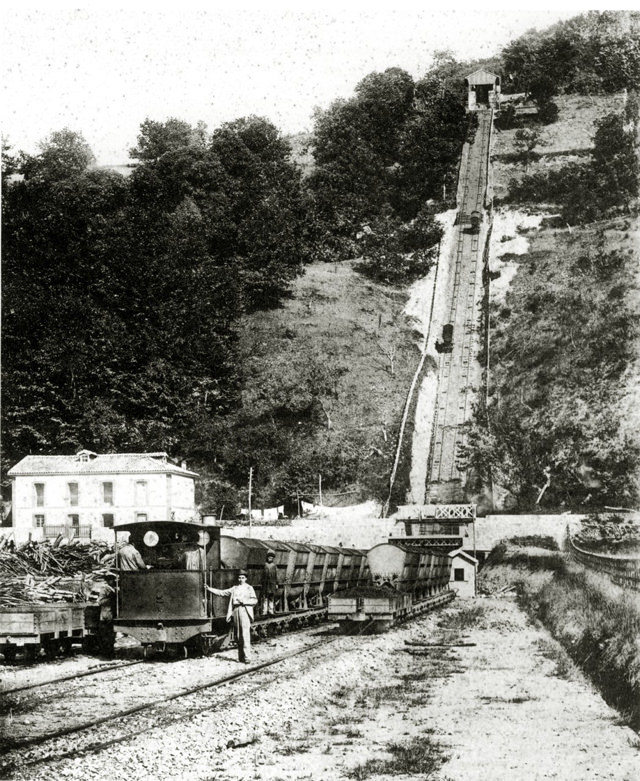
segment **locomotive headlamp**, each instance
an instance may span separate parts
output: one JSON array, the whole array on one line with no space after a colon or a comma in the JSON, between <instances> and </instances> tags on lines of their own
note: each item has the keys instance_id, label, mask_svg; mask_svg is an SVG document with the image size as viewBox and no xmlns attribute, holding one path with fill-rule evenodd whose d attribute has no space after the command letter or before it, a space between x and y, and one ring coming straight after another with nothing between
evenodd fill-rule
<instances>
[{"instance_id":1,"label":"locomotive headlamp","mask_svg":"<svg viewBox=\"0 0 640 781\"><path fill-rule=\"evenodd\" d=\"M145 533L143 540L144 544L148 547L154 547L158 544L159 540L159 535L154 531L150 530Z\"/></svg>"},{"instance_id":2,"label":"locomotive headlamp","mask_svg":"<svg viewBox=\"0 0 640 781\"><path fill-rule=\"evenodd\" d=\"M198 534L198 544L202 546L206 546L208 544L210 540L210 536L208 532L206 531L199 531Z\"/></svg>"}]
</instances>

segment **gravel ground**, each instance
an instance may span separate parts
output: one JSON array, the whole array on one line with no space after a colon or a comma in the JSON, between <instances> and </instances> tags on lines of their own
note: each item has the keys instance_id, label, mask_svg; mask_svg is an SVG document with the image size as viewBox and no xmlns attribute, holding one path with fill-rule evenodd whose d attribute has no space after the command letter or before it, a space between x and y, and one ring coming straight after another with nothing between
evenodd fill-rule
<instances>
[{"instance_id":1,"label":"gravel ground","mask_svg":"<svg viewBox=\"0 0 640 781\"><path fill-rule=\"evenodd\" d=\"M459 601L439 612L381 636L341 639L332 646L283 662L277 676L264 671L241 689L229 684L227 697L214 708L95 754L26 768L9 776L16 779L61 779L199 779L283 781L358 779L412 779L432 777L443 781L544 779L637 781L640 777L640 738L624 725L573 667L545 630L531 626L512 600L485 598ZM411 755L395 769L383 763L393 757L388 744L409 742L431 743L442 752L441 766L430 777ZM290 638L278 638L278 648L257 647L258 657L283 652ZM234 652L226 652L211 662L235 670ZM365 768L363 762L379 759L378 766ZM439 640L450 647L432 647Z\"/></svg>"}]
</instances>

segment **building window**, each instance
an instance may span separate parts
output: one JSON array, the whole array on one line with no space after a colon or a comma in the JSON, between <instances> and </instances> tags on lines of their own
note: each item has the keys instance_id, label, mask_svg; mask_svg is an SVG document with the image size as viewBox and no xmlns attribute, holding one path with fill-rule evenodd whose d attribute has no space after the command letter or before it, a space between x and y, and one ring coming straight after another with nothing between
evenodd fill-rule
<instances>
[{"instance_id":1,"label":"building window","mask_svg":"<svg viewBox=\"0 0 640 781\"><path fill-rule=\"evenodd\" d=\"M420 523L419 526L419 534L422 535L426 535L428 532L428 525L425 523Z\"/></svg>"},{"instance_id":2,"label":"building window","mask_svg":"<svg viewBox=\"0 0 640 781\"><path fill-rule=\"evenodd\" d=\"M34 517L34 524L36 528L43 528L45 524L45 515L43 514L36 514Z\"/></svg>"},{"instance_id":3,"label":"building window","mask_svg":"<svg viewBox=\"0 0 640 781\"><path fill-rule=\"evenodd\" d=\"M135 484L135 504L140 505L144 505L148 504L147 493L147 480L138 480Z\"/></svg>"},{"instance_id":4,"label":"building window","mask_svg":"<svg viewBox=\"0 0 640 781\"><path fill-rule=\"evenodd\" d=\"M457 581L465 581L465 572L464 568L454 568L454 580Z\"/></svg>"},{"instance_id":5,"label":"building window","mask_svg":"<svg viewBox=\"0 0 640 781\"><path fill-rule=\"evenodd\" d=\"M139 522L146 522L148 519L147 513L136 513L136 521Z\"/></svg>"},{"instance_id":6,"label":"building window","mask_svg":"<svg viewBox=\"0 0 640 781\"><path fill-rule=\"evenodd\" d=\"M76 528L79 527L79 515L77 514L70 514L67 516L69 525Z\"/></svg>"},{"instance_id":7,"label":"building window","mask_svg":"<svg viewBox=\"0 0 640 781\"><path fill-rule=\"evenodd\" d=\"M103 504L108 505L113 505L113 482L103 482L102 485L103 500Z\"/></svg>"},{"instance_id":8,"label":"building window","mask_svg":"<svg viewBox=\"0 0 640 781\"><path fill-rule=\"evenodd\" d=\"M103 523L104 528L113 528L114 524L114 515L110 513L108 514L104 514L102 515Z\"/></svg>"},{"instance_id":9,"label":"building window","mask_svg":"<svg viewBox=\"0 0 640 781\"><path fill-rule=\"evenodd\" d=\"M45 503L44 489L45 489L44 483L34 483L34 498L35 506L42 507Z\"/></svg>"},{"instance_id":10,"label":"building window","mask_svg":"<svg viewBox=\"0 0 640 781\"><path fill-rule=\"evenodd\" d=\"M72 506L78 506L78 484L79 483L75 482L68 483L68 488L69 504Z\"/></svg>"}]
</instances>

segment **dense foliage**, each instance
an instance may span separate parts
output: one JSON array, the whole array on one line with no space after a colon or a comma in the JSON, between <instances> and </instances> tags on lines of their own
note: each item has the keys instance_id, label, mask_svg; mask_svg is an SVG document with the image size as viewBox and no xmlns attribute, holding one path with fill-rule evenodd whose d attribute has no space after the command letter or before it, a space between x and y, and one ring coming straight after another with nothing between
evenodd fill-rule
<instances>
[{"instance_id":1,"label":"dense foliage","mask_svg":"<svg viewBox=\"0 0 640 781\"><path fill-rule=\"evenodd\" d=\"M3 180L3 455L11 464L27 453L63 453L82 446L98 450L161 450L189 456L195 432L239 403L237 329L240 316L258 307L276 306L309 256L301 179L277 130L264 120L253 117L220 127L211 137L174 119L164 124L144 122L136 150L142 162L130 178L88 167L91 161L83 137L66 130L52 136L35 157L22 156L22 181Z\"/></svg>"},{"instance_id":2,"label":"dense foliage","mask_svg":"<svg viewBox=\"0 0 640 781\"><path fill-rule=\"evenodd\" d=\"M532 30L509 44L502 51L503 68L507 78L506 86L514 91L528 93L536 100L548 100L552 95L560 92L588 94L592 92L614 92L624 88L635 89L640 81L640 13L633 11L591 11L559 23L542 31Z\"/></svg>"},{"instance_id":3,"label":"dense foliage","mask_svg":"<svg viewBox=\"0 0 640 781\"><path fill-rule=\"evenodd\" d=\"M315 214L332 244L346 257L365 252L364 271L379 279L406 277L406 273L413 265L416 273L424 273L426 254L439 239L435 218L423 209L428 199L442 199L447 189L451 194L455 183L456 165L467 128L464 105L460 97L446 88L440 79L430 75L416 82L403 69L391 68L381 73L372 73L358 84L353 99L337 101L317 115L313 143L315 166L308 182L314 198ZM419 249L423 254L420 260L401 260L404 226L419 216L422 227L429 222ZM365 226L367 239L363 244L355 241Z\"/></svg>"}]
</instances>

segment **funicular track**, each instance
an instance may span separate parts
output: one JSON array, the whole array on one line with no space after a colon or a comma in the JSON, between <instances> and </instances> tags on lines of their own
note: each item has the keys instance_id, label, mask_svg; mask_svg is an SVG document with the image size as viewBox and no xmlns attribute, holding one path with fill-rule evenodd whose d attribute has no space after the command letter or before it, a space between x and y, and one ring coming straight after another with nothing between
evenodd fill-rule
<instances>
[{"instance_id":1,"label":"funicular track","mask_svg":"<svg viewBox=\"0 0 640 781\"><path fill-rule=\"evenodd\" d=\"M449 322L453 327L453 344L451 352L441 354L438 371L438 386L427 475L427 495L430 502L453 503L465 501L463 477L457 465L457 452L466 439L463 426L470 418L474 392L475 354L479 316L478 305L482 295L482 278L483 230L475 231L469 228L470 216L474 211L484 215L488 173L488 155L491 136L492 110L478 111L478 127L474 141L463 158L458 189L458 211L450 280L447 292L449 312Z\"/></svg>"}]
</instances>

